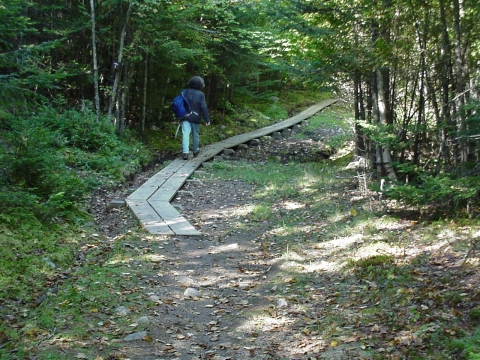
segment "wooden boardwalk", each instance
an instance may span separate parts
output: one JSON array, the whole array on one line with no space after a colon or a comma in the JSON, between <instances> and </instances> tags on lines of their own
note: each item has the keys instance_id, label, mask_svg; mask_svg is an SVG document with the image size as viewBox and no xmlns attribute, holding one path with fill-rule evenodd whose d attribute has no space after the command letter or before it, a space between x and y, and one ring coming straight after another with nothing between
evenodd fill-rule
<instances>
[{"instance_id":1,"label":"wooden boardwalk","mask_svg":"<svg viewBox=\"0 0 480 360\"><path fill-rule=\"evenodd\" d=\"M217 143L202 147L198 156L187 161L180 159L175 160L147 181L126 199L126 203L147 231L153 234L172 235L201 235L170 203L177 193L192 174L204 162L212 158L225 150L248 142L254 139L290 128L336 102L337 100L332 99L323 101L312 106L295 116L279 123L260 129L226 139Z\"/></svg>"}]
</instances>

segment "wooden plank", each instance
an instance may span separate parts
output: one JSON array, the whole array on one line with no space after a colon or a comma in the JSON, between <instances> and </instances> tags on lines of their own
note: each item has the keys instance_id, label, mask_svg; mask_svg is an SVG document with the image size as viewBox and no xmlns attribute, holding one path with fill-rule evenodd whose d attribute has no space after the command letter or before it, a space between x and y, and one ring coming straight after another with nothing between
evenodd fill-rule
<instances>
[{"instance_id":1,"label":"wooden plank","mask_svg":"<svg viewBox=\"0 0 480 360\"><path fill-rule=\"evenodd\" d=\"M174 197L177 192L183 185L186 181L190 175L186 176L178 176L176 175L172 176L147 200L151 203L154 201L165 201L170 202Z\"/></svg>"},{"instance_id":2,"label":"wooden plank","mask_svg":"<svg viewBox=\"0 0 480 360\"><path fill-rule=\"evenodd\" d=\"M180 235L201 235L201 233L194 228L172 205L166 202L160 201L161 202L149 202L155 210L175 234Z\"/></svg>"},{"instance_id":3,"label":"wooden plank","mask_svg":"<svg viewBox=\"0 0 480 360\"><path fill-rule=\"evenodd\" d=\"M168 225L166 225L164 221L160 221L162 222L150 222L142 224L146 231L147 230L150 234L159 235L175 235L175 234L170 228Z\"/></svg>"},{"instance_id":4,"label":"wooden plank","mask_svg":"<svg viewBox=\"0 0 480 360\"><path fill-rule=\"evenodd\" d=\"M130 195L126 198L133 201L136 200L145 200L148 198L158 190L159 186L155 184L149 186L146 184L144 184L136 190Z\"/></svg>"},{"instance_id":5,"label":"wooden plank","mask_svg":"<svg viewBox=\"0 0 480 360\"><path fill-rule=\"evenodd\" d=\"M127 198L134 200L142 200L147 199L161 186L162 186L165 181L175 173L171 167L168 171L162 170L149 179L140 187L135 191Z\"/></svg>"},{"instance_id":6,"label":"wooden plank","mask_svg":"<svg viewBox=\"0 0 480 360\"><path fill-rule=\"evenodd\" d=\"M138 201L126 199L127 204L137 218L145 229L151 233L160 234L173 235L174 233L172 229L168 225L151 206L148 202L144 201Z\"/></svg>"},{"instance_id":7,"label":"wooden plank","mask_svg":"<svg viewBox=\"0 0 480 360\"><path fill-rule=\"evenodd\" d=\"M292 126L310 117L322 109L336 102L338 100L326 100L321 103L315 106L311 107L299 114L282 122L274 124L264 128L255 130L244 134L237 135L221 141L215 144L216 148L222 148L218 153L222 151L226 148L234 147L247 142L253 139L272 134L274 132L279 131Z\"/></svg>"},{"instance_id":8,"label":"wooden plank","mask_svg":"<svg viewBox=\"0 0 480 360\"><path fill-rule=\"evenodd\" d=\"M137 218L143 223L144 222L156 221L160 220L160 217L146 200L135 200L127 199L126 202L129 207L134 213Z\"/></svg>"}]
</instances>

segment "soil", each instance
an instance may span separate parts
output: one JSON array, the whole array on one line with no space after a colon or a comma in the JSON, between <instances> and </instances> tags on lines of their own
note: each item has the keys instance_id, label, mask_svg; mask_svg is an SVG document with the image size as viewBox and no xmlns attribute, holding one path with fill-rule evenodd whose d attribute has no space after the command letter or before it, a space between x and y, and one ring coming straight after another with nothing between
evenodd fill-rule
<instances>
[{"instance_id":1,"label":"soil","mask_svg":"<svg viewBox=\"0 0 480 360\"><path fill-rule=\"evenodd\" d=\"M303 336L300 319L305 316L300 303L278 294L276 282L281 270L291 260L276 251L276 243L268 243L270 226L267 222L251 224L242 215L242 209L256 202L253 198L254 185L235 180L226 181L213 178L208 174L208 168L203 168L204 173L196 176L201 182L187 182L183 190L188 191L171 202L201 232L202 236L163 236L145 235L140 250L162 258L151 267L144 263L137 264L136 272L141 281L145 301L155 302L147 313L136 313L132 318L148 316L148 324L142 327L147 333L137 332L141 339L136 341L122 341L120 350L110 353L109 358L151 359L304 359L310 356L320 359L365 359L369 357L356 345L332 347L320 338ZM284 163L291 161L314 161L327 158L331 152L322 145L322 138L335 135L330 129L318 129L317 133L309 133L310 139L263 140L259 146L238 151L226 161L264 162L273 157ZM161 161L168 160L164 155L159 163L138 176L126 187L114 192L98 193L92 202L91 210L105 237L113 241L131 231L140 231L138 222L127 208L106 210L104 205L114 199L122 199L161 169Z\"/></svg>"}]
</instances>

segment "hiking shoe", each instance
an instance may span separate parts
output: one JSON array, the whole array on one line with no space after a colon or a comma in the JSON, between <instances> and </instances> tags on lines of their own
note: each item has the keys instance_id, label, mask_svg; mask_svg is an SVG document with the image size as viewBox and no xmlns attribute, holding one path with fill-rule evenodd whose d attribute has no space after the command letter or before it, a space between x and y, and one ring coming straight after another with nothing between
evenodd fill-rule
<instances>
[{"instance_id":1,"label":"hiking shoe","mask_svg":"<svg viewBox=\"0 0 480 360\"><path fill-rule=\"evenodd\" d=\"M195 152L193 154L194 157L197 157L199 153L199 151Z\"/></svg>"},{"instance_id":2,"label":"hiking shoe","mask_svg":"<svg viewBox=\"0 0 480 360\"><path fill-rule=\"evenodd\" d=\"M183 156L183 160L188 160L189 156L189 154L188 153L184 153Z\"/></svg>"}]
</instances>

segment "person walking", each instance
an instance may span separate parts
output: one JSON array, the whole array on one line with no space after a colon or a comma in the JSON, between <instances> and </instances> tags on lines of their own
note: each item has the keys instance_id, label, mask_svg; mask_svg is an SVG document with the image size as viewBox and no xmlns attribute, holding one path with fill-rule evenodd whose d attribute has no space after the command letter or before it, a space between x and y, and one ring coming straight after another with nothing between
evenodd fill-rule
<instances>
[{"instance_id":1,"label":"person walking","mask_svg":"<svg viewBox=\"0 0 480 360\"><path fill-rule=\"evenodd\" d=\"M192 137L193 153L194 158L199 155L199 133L201 121L201 117L203 116L206 126L210 126L210 118L208 109L206 103L204 94L202 91L205 85L203 78L199 76L194 76L189 80L188 87L185 92L185 96L190 106L191 113L182 120L182 142L183 160L188 160L189 156L190 136Z\"/></svg>"}]
</instances>

